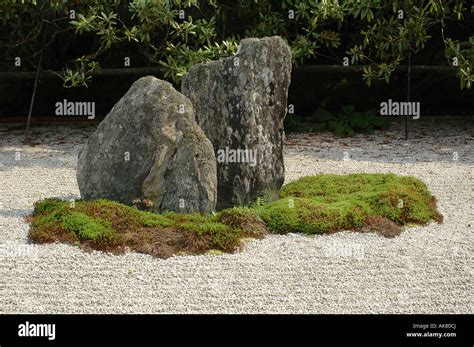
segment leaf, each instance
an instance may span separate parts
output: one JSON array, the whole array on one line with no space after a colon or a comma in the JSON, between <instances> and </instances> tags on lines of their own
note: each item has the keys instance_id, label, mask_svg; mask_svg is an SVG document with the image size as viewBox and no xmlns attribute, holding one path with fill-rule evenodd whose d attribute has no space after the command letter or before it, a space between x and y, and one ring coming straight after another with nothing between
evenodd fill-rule
<instances>
[{"instance_id":1,"label":"leaf","mask_svg":"<svg viewBox=\"0 0 474 347\"><path fill-rule=\"evenodd\" d=\"M324 123L319 123L313 126L313 128L311 130L312 132L319 133L324 131L325 129L326 131L327 123L322 122Z\"/></svg>"},{"instance_id":2,"label":"leaf","mask_svg":"<svg viewBox=\"0 0 474 347\"><path fill-rule=\"evenodd\" d=\"M343 112L347 114L351 114L355 111L356 107L353 105L347 105L342 107Z\"/></svg>"},{"instance_id":3,"label":"leaf","mask_svg":"<svg viewBox=\"0 0 474 347\"><path fill-rule=\"evenodd\" d=\"M321 108L319 108L315 111L314 111L312 115L315 121L321 122L325 122L336 119L334 115L329 111L325 109Z\"/></svg>"}]
</instances>

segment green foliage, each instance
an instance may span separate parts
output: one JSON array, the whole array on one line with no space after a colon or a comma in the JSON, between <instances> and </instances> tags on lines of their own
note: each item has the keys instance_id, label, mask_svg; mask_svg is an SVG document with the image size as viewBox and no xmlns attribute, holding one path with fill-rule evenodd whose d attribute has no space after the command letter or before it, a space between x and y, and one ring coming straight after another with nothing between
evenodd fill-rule
<instances>
[{"instance_id":1,"label":"green foliage","mask_svg":"<svg viewBox=\"0 0 474 347\"><path fill-rule=\"evenodd\" d=\"M336 117L329 111L325 109L321 108L319 108L313 113L313 117L315 121L322 123L328 122L336 120Z\"/></svg>"},{"instance_id":2,"label":"green foliage","mask_svg":"<svg viewBox=\"0 0 474 347\"><path fill-rule=\"evenodd\" d=\"M195 233L198 238L210 238L211 242L211 249L219 249L228 251L232 251L236 246L242 236L240 228L235 228L218 222L210 221L204 222L188 222L180 224L180 228L185 231Z\"/></svg>"},{"instance_id":3,"label":"green foliage","mask_svg":"<svg viewBox=\"0 0 474 347\"><path fill-rule=\"evenodd\" d=\"M353 105L349 105L343 107L341 112L334 116L330 111L320 108L315 111L312 116L313 120L318 123L313 127L312 131L317 132L328 130L332 131L338 137L352 136L356 133L372 133L376 129L383 129L387 127L389 123L381 117L377 117L375 110L369 110L365 112L357 111Z\"/></svg>"},{"instance_id":4,"label":"green foliage","mask_svg":"<svg viewBox=\"0 0 474 347\"><path fill-rule=\"evenodd\" d=\"M77 208L71 208L69 202L64 201L57 199L46 199L35 204L34 214L36 217L33 221L33 227L40 228L50 227L51 228L60 228L75 233L80 239L98 241L109 241L113 238L112 221L116 222L117 216L110 215L107 210L107 206L115 206L115 202L100 200L90 203L79 201L75 203ZM93 213L100 205L102 214L98 215ZM127 226L133 222L127 220Z\"/></svg>"},{"instance_id":5,"label":"green foliage","mask_svg":"<svg viewBox=\"0 0 474 347\"><path fill-rule=\"evenodd\" d=\"M308 198L282 198L276 202L263 206L259 212L261 217L267 225L270 232L282 234L290 232L296 232L308 234L325 233L341 230L359 229L370 212L363 209L364 206L357 201L337 201L329 203L327 202L322 203Z\"/></svg>"},{"instance_id":6,"label":"green foliage","mask_svg":"<svg viewBox=\"0 0 474 347\"><path fill-rule=\"evenodd\" d=\"M158 214L150 212L143 212L141 216L142 218L142 222L144 227L164 227L162 228L172 227L174 224L173 219L169 218L167 214Z\"/></svg>"},{"instance_id":7,"label":"green foliage","mask_svg":"<svg viewBox=\"0 0 474 347\"><path fill-rule=\"evenodd\" d=\"M267 203L278 199L278 193L272 190L265 190L267 191L260 192L258 196L256 197L255 202L251 205L254 206L259 206L263 205Z\"/></svg>"},{"instance_id":8,"label":"green foliage","mask_svg":"<svg viewBox=\"0 0 474 347\"><path fill-rule=\"evenodd\" d=\"M444 40L446 45L446 57L449 59L456 69L460 82L460 87L461 89L465 88L470 89L472 84L474 81L474 73L473 69L474 65L474 36L470 36L469 42L463 42L462 47L460 42L447 38Z\"/></svg>"},{"instance_id":9,"label":"green foliage","mask_svg":"<svg viewBox=\"0 0 474 347\"><path fill-rule=\"evenodd\" d=\"M83 86L87 87L89 82L92 80L92 74L99 72L101 69L99 63L96 61L91 61L90 58L83 56L75 60L75 69L66 68L64 72L63 79L63 87L68 88L79 86Z\"/></svg>"},{"instance_id":10,"label":"green foliage","mask_svg":"<svg viewBox=\"0 0 474 347\"><path fill-rule=\"evenodd\" d=\"M234 218L233 222L225 216L220 220L220 214L206 216L198 214L180 214L171 212L160 214L144 211L116 202L107 200L77 201L72 208L68 202L57 199L46 199L35 204L30 235L33 240L52 242L50 235L55 231L59 240L75 241L75 238L66 237L62 234L74 233L81 241L93 241L95 245L107 245L120 244L127 241L122 236L127 233L145 236L144 230L153 229L163 230L168 229L182 233L192 233L191 239L202 240L203 246L207 249L216 249L230 252L239 246L239 240L247 234ZM227 224L221 220L228 220Z\"/></svg>"},{"instance_id":11,"label":"green foliage","mask_svg":"<svg viewBox=\"0 0 474 347\"><path fill-rule=\"evenodd\" d=\"M284 125L285 131L290 132L304 132L305 128L301 120L302 119L298 117L294 114L287 114L284 121Z\"/></svg>"},{"instance_id":12,"label":"green foliage","mask_svg":"<svg viewBox=\"0 0 474 347\"><path fill-rule=\"evenodd\" d=\"M430 40L443 42L448 63L456 69L462 88L470 88L474 79L473 64L474 38L460 40L445 35L450 25L457 26L470 11L464 0L362 0L330 0L326 1L304 0L244 0L229 3L225 0L170 0L162 1L140 0L123 1L119 0L49 1L3 0L0 4L0 19L5 29L0 31L0 45L7 61L16 56L24 57L30 68L34 66L45 36L46 57L50 62L48 68L64 69L62 76L66 87L87 86L93 73L98 73L106 57L111 57L117 52L133 52L135 60L159 65L166 79L178 82L191 65L234 54L239 40L243 37L281 35L290 44L295 64L317 63L320 57L341 64L345 56L349 57L352 64L364 64L363 77L369 87L375 79L389 81L392 73L399 64L406 62L408 52L420 53ZM53 42L80 42L76 36L85 37L89 43L76 49L78 56L71 58ZM430 56L428 52L423 59L429 62ZM70 10L75 10L75 17L71 18ZM459 61L453 66L453 57Z\"/></svg>"},{"instance_id":13,"label":"green foliage","mask_svg":"<svg viewBox=\"0 0 474 347\"><path fill-rule=\"evenodd\" d=\"M44 215L40 214L35 218L33 222L33 226L38 228L49 227L58 226L60 223L62 215L60 212L56 211L52 210L54 211L48 211L48 213Z\"/></svg>"},{"instance_id":14,"label":"green foliage","mask_svg":"<svg viewBox=\"0 0 474 347\"><path fill-rule=\"evenodd\" d=\"M46 199L39 201L34 204L34 214L41 214L47 211L58 209L61 209L68 205L69 205L69 203L65 201L59 199L53 198L49 199Z\"/></svg>"},{"instance_id":15,"label":"green foliage","mask_svg":"<svg viewBox=\"0 0 474 347\"><path fill-rule=\"evenodd\" d=\"M86 242L96 247L113 246L122 250L125 245L146 253L156 254L155 248L165 241L159 235L171 230L175 242L164 246L173 248L177 251L184 247L198 253L216 250L231 252L240 246L240 240L246 237L260 238L269 232L281 234L292 232L311 234L327 233L342 230L377 230L373 221L387 221L381 230L410 223L425 224L432 220L442 222L442 217L436 209L435 199L422 181L414 177L389 174L365 174L337 175L325 174L316 176L303 177L284 186L280 194L280 199L251 207L234 207L210 215L169 213L159 214L139 210L116 202L104 200L86 201L77 201L73 208L67 202L56 199L47 199L35 204L29 237L36 242Z\"/></svg>"},{"instance_id":16,"label":"green foliage","mask_svg":"<svg viewBox=\"0 0 474 347\"><path fill-rule=\"evenodd\" d=\"M260 222L258 214L254 209L247 207L232 207L234 208L229 208L222 211L216 215L217 220L222 223L232 226L237 227L242 227L245 223L254 222Z\"/></svg>"},{"instance_id":17,"label":"green foliage","mask_svg":"<svg viewBox=\"0 0 474 347\"><path fill-rule=\"evenodd\" d=\"M257 212L257 208L243 207L232 207L219 212L216 217L219 222L241 230L242 235L254 238L260 238L267 234L268 230L265 224Z\"/></svg>"},{"instance_id":18,"label":"green foliage","mask_svg":"<svg viewBox=\"0 0 474 347\"><path fill-rule=\"evenodd\" d=\"M65 229L73 232L78 235L80 239L96 241L106 241L112 239L114 234L113 230L111 228L111 224L103 219L99 219L93 218L83 213L79 212L71 212L61 218L61 224Z\"/></svg>"},{"instance_id":19,"label":"green foliage","mask_svg":"<svg viewBox=\"0 0 474 347\"><path fill-rule=\"evenodd\" d=\"M399 224L414 223L424 224L432 220L440 221L442 217L436 210L434 199L423 182L416 178L408 176L397 176L393 174L355 174L343 176L325 174L327 175L310 176L301 178L284 186L281 191L281 199L258 208L258 212L268 227L269 231L277 233L300 232L312 234L332 232L337 230L360 229L369 216L377 216L384 217Z\"/></svg>"}]
</instances>

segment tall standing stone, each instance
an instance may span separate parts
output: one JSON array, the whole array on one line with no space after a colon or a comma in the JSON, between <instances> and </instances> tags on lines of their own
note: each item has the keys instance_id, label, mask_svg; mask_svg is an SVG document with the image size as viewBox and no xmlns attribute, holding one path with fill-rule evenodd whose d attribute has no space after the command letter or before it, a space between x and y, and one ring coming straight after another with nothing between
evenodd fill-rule
<instances>
[{"instance_id":1,"label":"tall standing stone","mask_svg":"<svg viewBox=\"0 0 474 347\"><path fill-rule=\"evenodd\" d=\"M254 38L242 40L236 56L193 66L185 76L182 83L182 93L189 97L195 108L197 122L213 144L217 159L218 190L217 209L252 203L260 196L276 196L284 181L283 145L284 137L284 129L283 124L287 109L287 98L291 75L291 52L287 44L278 36L258 39ZM256 164L250 161L252 154L256 156Z\"/></svg>"},{"instance_id":2,"label":"tall standing stone","mask_svg":"<svg viewBox=\"0 0 474 347\"><path fill-rule=\"evenodd\" d=\"M171 211L186 213L200 212L207 213L214 211L217 197L216 161L212 145L196 122L193 107L190 100L174 89L170 83L148 76L136 81L100 124L79 154L77 170L77 179L82 198L87 199L107 198L129 204L135 199L148 199L152 201L156 212Z\"/></svg>"}]
</instances>

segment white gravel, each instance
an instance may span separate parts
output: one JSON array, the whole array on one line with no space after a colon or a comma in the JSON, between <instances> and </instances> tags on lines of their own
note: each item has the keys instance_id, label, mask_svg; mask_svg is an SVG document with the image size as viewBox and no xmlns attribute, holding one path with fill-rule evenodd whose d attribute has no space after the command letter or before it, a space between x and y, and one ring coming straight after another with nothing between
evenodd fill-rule
<instances>
[{"instance_id":1,"label":"white gravel","mask_svg":"<svg viewBox=\"0 0 474 347\"><path fill-rule=\"evenodd\" d=\"M94 127L71 125L34 128L33 136L37 143L33 148L21 145L22 129L0 125L0 313L361 313L473 313L473 166L473 122L446 119L437 124L426 119L414 124L415 129L409 142L402 139L402 124L394 125L394 131L349 139L334 139L330 134L289 136L284 154L288 181L300 176L321 173L388 172L416 176L424 180L439 201L439 208L445 219L444 223L410 228L394 239L387 239L377 235L343 232L327 236L306 236L300 235L272 236L250 243L242 253L227 255L183 256L162 260L135 253L113 256L98 252L86 253L75 247L60 244L48 245L34 245L27 242L28 225L23 218L32 211L32 203L46 197L79 198L75 175L77 150Z\"/></svg>"}]
</instances>

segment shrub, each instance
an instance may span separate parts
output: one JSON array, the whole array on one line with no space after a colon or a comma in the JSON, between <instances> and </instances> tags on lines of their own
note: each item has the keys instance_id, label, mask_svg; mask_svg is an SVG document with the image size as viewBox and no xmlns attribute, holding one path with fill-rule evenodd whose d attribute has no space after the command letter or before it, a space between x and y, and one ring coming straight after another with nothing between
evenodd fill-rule
<instances>
[{"instance_id":1,"label":"shrub","mask_svg":"<svg viewBox=\"0 0 474 347\"><path fill-rule=\"evenodd\" d=\"M388 80L397 66L407 61L408 52L413 52L422 65L433 65L432 50L423 51L430 40L444 52L444 56L436 57L435 63L452 65L460 80L461 88L470 88L474 78L474 40L469 16L471 9L463 0L386 0L337 0L325 1L303 0L244 0L230 3L223 0L188 0L146 1L142 0L120 1L113 0L93 1L27 1L3 0L0 4L0 45L7 61L20 57L36 57L41 48L46 33L44 69L65 71L60 75L66 86L87 86L93 73L99 72L101 63L107 62L107 66L123 66L123 55L115 52L124 52L143 66L149 62L161 68L165 79L178 82L192 64L218 58L235 53L240 38L280 35L290 44L295 64L314 63L321 59L341 65L347 56L351 64L365 64L362 76L369 86L373 80ZM58 50L57 46L69 41L74 48L72 57L69 50ZM30 69L34 68L34 62L26 61ZM73 19L69 14L73 9L75 14ZM453 58L457 58L457 64L453 64Z\"/></svg>"},{"instance_id":2,"label":"shrub","mask_svg":"<svg viewBox=\"0 0 474 347\"><path fill-rule=\"evenodd\" d=\"M301 119L294 114L287 114L284 120L284 126L285 132L295 132L297 133L301 132L305 132L306 129Z\"/></svg>"},{"instance_id":3,"label":"shrub","mask_svg":"<svg viewBox=\"0 0 474 347\"><path fill-rule=\"evenodd\" d=\"M369 110L365 112L356 111L354 105L347 105L342 108L342 111L335 115L334 115L329 111L322 108L317 109L313 114L312 117L316 124L311 131L318 132L327 130L331 131L338 137L352 136L356 133L365 133L370 134L376 129L383 129L387 128L389 124L386 119L377 116L375 110Z\"/></svg>"}]
</instances>

